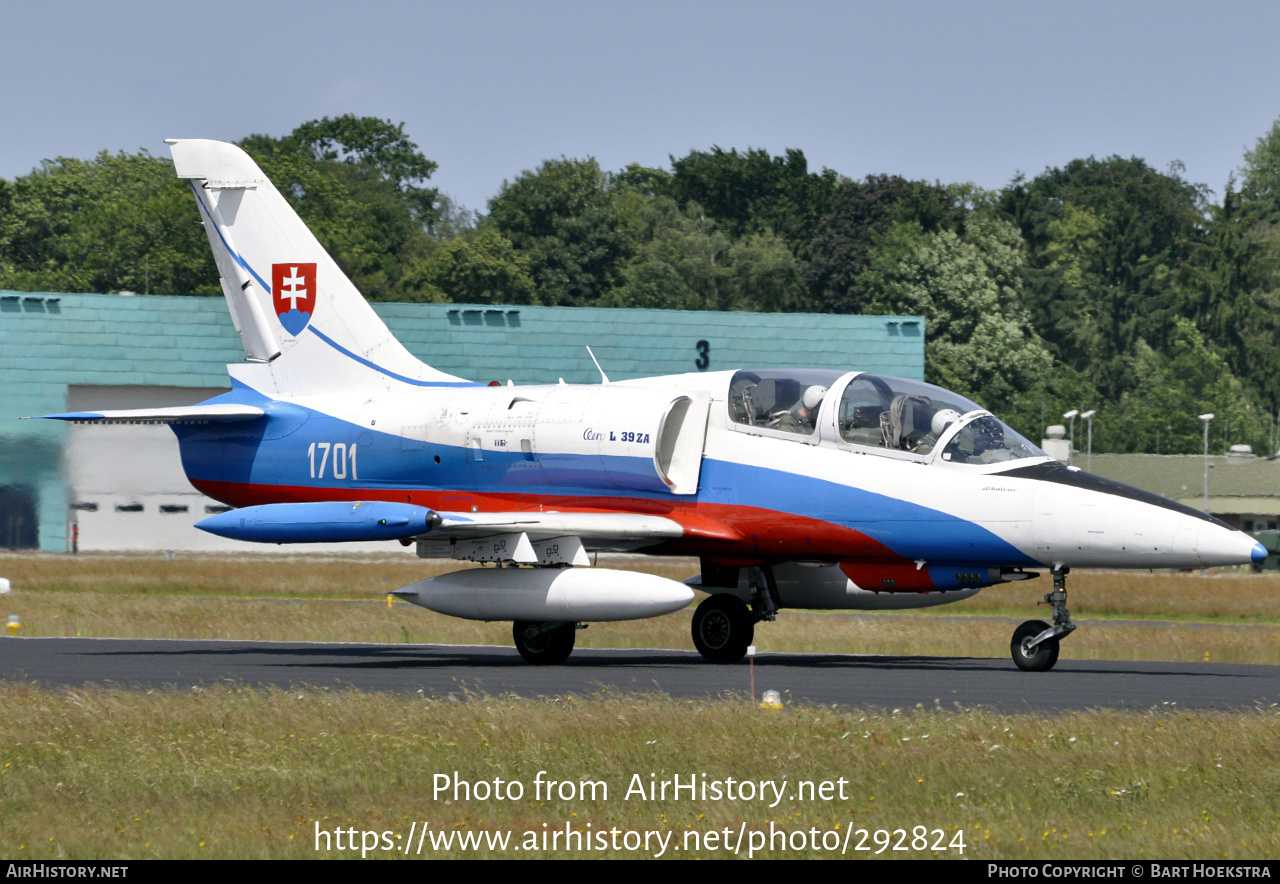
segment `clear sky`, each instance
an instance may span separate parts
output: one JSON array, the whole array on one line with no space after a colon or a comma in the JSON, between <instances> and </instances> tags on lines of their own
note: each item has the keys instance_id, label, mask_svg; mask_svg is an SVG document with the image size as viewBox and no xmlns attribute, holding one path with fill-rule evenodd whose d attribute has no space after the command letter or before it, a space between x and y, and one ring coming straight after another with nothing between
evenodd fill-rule
<instances>
[{"instance_id":1,"label":"clear sky","mask_svg":"<svg viewBox=\"0 0 1280 884\"><path fill-rule=\"evenodd\" d=\"M250 133L285 134L302 121L350 112L404 122L409 136L440 166L432 182L463 205L480 211L503 183L548 157L595 157L609 170L634 162L661 166L695 148L800 148L814 170L826 166L852 178L878 172L1000 188L1020 171L1031 175L1079 156L1137 155L1161 170L1179 159L1188 178L1221 193L1227 177L1280 114L1280 4L1256 2L874 2L482 2L243 2L17 3L0 3L0 176L12 178L57 155L87 158L103 149L164 151L164 137L240 138Z\"/></svg>"}]
</instances>

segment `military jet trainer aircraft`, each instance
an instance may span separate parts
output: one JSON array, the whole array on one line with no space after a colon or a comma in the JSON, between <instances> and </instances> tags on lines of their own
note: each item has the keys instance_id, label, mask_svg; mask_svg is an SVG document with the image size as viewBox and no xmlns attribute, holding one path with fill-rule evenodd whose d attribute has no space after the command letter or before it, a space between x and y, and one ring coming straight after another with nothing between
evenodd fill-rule
<instances>
[{"instance_id":1,"label":"military jet trainer aircraft","mask_svg":"<svg viewBox=\"0 0 1280 884\"><path fill-rule=\"evenodd\" d=\"M569 656L582 623L655 617L688 606L694 585L709 594L692 616L692 642L707 660L728 664L742 658L758 623L782 609L914 608L959 601L989 585L1052 573L1052 623L1031 619L1014 631L1010 649L1018 668L1043 671L1055 665L1061 640L1075 628L1067 607L1066 578L1070 567L1196 568L1257 562L1267 554L1253 539L1198 511L1057 463L989 412L950 391L919 382L861 372L749 369L648 378L596 385L484 386L440 372L417 360L397 341L255 163L238 146L206 140L170 140L177 173L191 185L248 362L229 366L233 391L191 407L69 413L45 417L89 422L158 421L173 425L186 474L197 490L239 508L203 520L197 527L228 538L273 543L388 540L416 544L418 556L497 564L426 579L395 592L402 599L447 615L482 620L511 620L516 648L530 663L560 663ZM592 550L700 557L702 569L687 585L653 575L589 567Z\"/></svg>"}]
</instances>

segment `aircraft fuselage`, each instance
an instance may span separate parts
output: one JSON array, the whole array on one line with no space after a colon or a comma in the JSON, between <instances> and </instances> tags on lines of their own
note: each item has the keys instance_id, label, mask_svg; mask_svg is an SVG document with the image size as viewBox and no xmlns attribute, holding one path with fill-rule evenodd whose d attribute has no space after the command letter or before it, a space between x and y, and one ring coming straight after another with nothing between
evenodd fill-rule
<instances>
[{"instance_id":1,"label":"aircraft fuselage","mask_svg":"<svg viewBox=\"0 0 1280 884\"><path fill-rule=\"evenodd\" d=\"M789 561L843 563L844 572L859 586L892 591L949 590L995 582L1000 569L1051 567L1202 567L1248 561L1255 541L1208 516L1037 457L981 464L952 463L941 459L946 438L924 457L850 442L841 428L840 395L857 374L837 378L809 436L734 422L729 407L730 371L596 385L430 387L371 396L366 390L271 400L242 384L222 400L257 405L267 413L261 420L233 424L176 425L186 472L200 491L234 506L314 501L375 500L409 503L439 511L486 512L532 511L645 513L669 517L685 529L681 538L619 542L615 548L704 557L730 566ZM673 427L671 402L682 403L681 424Z\"/></svg>"}]
</instances>

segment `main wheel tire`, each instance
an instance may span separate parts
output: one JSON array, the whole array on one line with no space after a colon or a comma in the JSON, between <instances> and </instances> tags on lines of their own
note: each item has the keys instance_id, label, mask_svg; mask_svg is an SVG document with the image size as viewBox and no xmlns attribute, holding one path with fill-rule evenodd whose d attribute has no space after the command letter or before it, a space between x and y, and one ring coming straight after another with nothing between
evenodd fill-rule
<instances>
[{"instance_id":1,"label":"main wheel tire","mask_svg":"<svg viewBox=\"0 0 1280 884\"><path fill-rule=\"evenodd\" d=\"M569 657L574 647L576 638L576 625L570 622L543 632L535 631L543 624L526 621L514 621L513 626L513 637L515 645L520 654L527 662L537 665L554 665L562 663Z\"/></svg>"},{"instance_id":2,"label":"main wheel tire","mask_svg":"<svg viewBox=\"0 0 1280 884\"><path fill-rule=\"evenodd\" d=\"M1044 640L1033 648L1025 647L1024 643L1050 628L1050 624L1039 620L1025 621L1014 633L1011 642L1011 655L1018 668L1024 671L1047 671L1053 668L1058 659L1060 647L1058 638L1054 637Z\"/></svg>"},{"instance_id":3,"label":"main wheel tire","mask_svg":"<svg viewBox=\"0 0 1280 884\"><path fill-rule=\"evenodd\" d=\"M747 605L735 596L722 592L705 599L696 609L692 622L692 637L696 648L704 658L713 663L733 663L739 661L745 654L754 637L754 625Z\"/></svg>"}]
</instances>

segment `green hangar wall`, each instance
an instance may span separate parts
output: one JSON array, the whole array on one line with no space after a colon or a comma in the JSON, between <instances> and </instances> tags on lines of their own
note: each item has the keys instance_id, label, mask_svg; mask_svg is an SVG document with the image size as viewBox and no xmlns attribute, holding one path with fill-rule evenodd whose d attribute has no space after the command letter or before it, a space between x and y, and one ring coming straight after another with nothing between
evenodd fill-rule
<instances>
[{"instance_id":1,"label":"green hangar wall","mask_svg":"<svg viewBox=\"0 0 1280 884\"><path fill-rule=\"evenodd\" d=\"M229 386L225 364L243 361L244 354L222 298L0 292L0 547L23 547L62 552L68 548L70 470L93 470L98 448L68 447L68 427L60 422L18 419L82 406L101 388L100 408L150 404L166 390L201 394ZM444 304L374 303L373 309L413 354L439 370L480 382L595 383L600 377L585 348L590 346L611 380L742 367L806 367L860 370L923 379L925 322L919 317L783 314ZM104 437L103 462L130 457L129 451L109 451ZM187 527L205 514L199 509L182 517Z\"/></svg>"}]
</instances>

